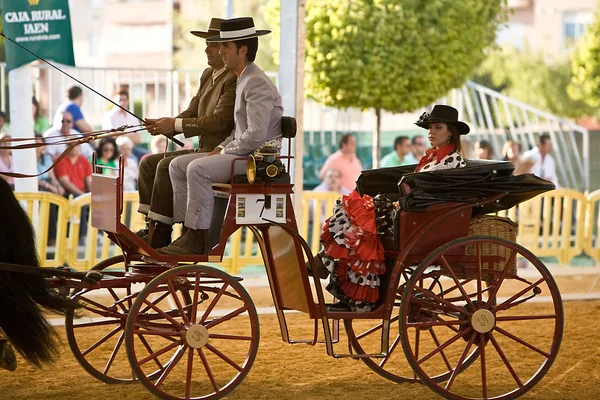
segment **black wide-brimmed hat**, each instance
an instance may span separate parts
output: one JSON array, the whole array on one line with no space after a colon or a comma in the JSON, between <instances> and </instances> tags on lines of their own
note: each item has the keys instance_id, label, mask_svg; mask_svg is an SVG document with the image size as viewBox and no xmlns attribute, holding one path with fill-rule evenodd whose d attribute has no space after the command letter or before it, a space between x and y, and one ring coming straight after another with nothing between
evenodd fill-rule
<instances>
[{"instance_id":1,"label":"black wide-brimmed hat","mask_svg":"<svg viewBox=\"0 0 600 400\"><path fill-rule=\"evenodd\" d=\"M226 19L216 18L212 18L209 25L208 31L191 31L192 34L199 37L203 38L207 38L215 36L218 36L220 31L220 24Z\"/></svg>"},{"instance_id":2,"label":"black wide-brimmed hat","mask_svg":"<svg viewBox=\"0 0 600 400\"><path fill-rule=\"evenodd\" d=\"M249 17L245 17L241 18L238 18L226 20L220 23L220 34L207 39L208 42L217 42L238 41L265 35L272 32L269 30L256 30L254 23L253 18Z\"/></svg>"},{"instance_id":3,"label":"black wide-brimmed hat","mask_svg":"<svg viewBox=\"0 0 600 400\"><path fill-rule=\"evenodd\" d=\"M465 123L458 120L458 110L453 107L445 105L435 105L431 113L423 113L415 124L420 127L428 129L430 123L439 122L455 125L458 129L460 135L464 135L470 132L469 126Z\"/></svg>"}]
</instances>

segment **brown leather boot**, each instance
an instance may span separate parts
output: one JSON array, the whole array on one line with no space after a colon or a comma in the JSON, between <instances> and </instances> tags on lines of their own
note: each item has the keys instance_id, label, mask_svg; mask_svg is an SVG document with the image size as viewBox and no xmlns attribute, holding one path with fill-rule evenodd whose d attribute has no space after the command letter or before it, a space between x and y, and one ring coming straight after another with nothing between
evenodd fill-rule
<instances>
[{"instance_id":1,"label":"brown leather boot","mask_svg":"<svg viewBox=\"0 0 600 400\"><path fill-rule=\"evenodd\" d=\"M146 215L144 219L145 221L145 227L135 232L136 236L143 238L148 235L150 228L151 221L150 220L147 215Z\"/></svg>"},{"instance_id":2,"label":"brown leather boot","mask_svg":"<svg viewBox=\"0 0 600 400\"><path fill-rule=\"evenodd\" d=\"M158 222L155 221L154 228L150 230L149 234L143 238L152 248L157 249L167 246L171 243L171 239L173 227L170 225Z\"/></svg>"},{"instance_id":3,"label":"brown leather boot","mask_svg":"<svg viewBox=\"0 0 600 400\"><path fill-rule=\"evenodd\" d=\"M199 230L190 229L178 239L166 247L161 248L157 250L160 254L187 255L204 255L208 253L207 245L207 229Z\"/></svg>"}]
</instances>

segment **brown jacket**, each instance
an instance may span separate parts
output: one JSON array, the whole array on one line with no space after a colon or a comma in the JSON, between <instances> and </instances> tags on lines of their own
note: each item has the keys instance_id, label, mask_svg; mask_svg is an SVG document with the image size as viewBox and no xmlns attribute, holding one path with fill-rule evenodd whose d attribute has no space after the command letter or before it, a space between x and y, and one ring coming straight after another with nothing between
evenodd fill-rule
<instances>
[{"instance_id":1,"label":"brown jacket","mask_svg":"<svg viewBox=\"0 0 600 400\"><path fill-rule=\"evenodd\" d=\"M186 111L180 114L175 118L182 118L183 133L186 138L198 136L199 140L199 150L204 151L211 151L230 135L234 128L234 111L237 77L233 72L226 70L219 75L213 84L212 78L213 68L209 67L202 73L200 87L197 93L192 99Z\"/></svg>"}]
</instances>

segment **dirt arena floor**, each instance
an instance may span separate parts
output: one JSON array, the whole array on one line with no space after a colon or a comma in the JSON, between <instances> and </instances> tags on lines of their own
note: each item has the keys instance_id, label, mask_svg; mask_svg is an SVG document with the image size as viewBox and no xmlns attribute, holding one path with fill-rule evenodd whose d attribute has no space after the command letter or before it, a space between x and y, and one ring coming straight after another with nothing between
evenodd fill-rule
<instances>
[{"instance_id":1,"label":"dirt arena floor","mask_svg":"<svg viewBox=\"0 0 600 400\"><path fill-rule=\"evenodd\" d=\"M327 356L324 346L289 345L282 342L276 317L272 315L260 315L260 344L258 354L250 373L237 389L226 398L233 399L431 399L439 398L429 389L422 384L395 384L377 375L361 362L349 359L334 359ZM560 352L550 371L537 386L522 398L551 400L566 399L597 400L600 395L600 300L587 301L570 301L564 303L565 329ZM83 370L72 355L66 343L64 327L58 327L63 344L58 362L42 370L36 370L19 359L19 369L15 372L0 371L0 399L44 399L53 400L102 399L137 400L154 398L141 384L119 385L108 385L94 379ZM288 316L289 329L296 336L310 337L313 327L312 322L299 313ZM589 278L558 278L563 294L580 290L590 283ZM249 288L257 307L268 307L273 304L267 288ZM515 366L527 361L516 359Z\"/></svg>"}]
</instances>

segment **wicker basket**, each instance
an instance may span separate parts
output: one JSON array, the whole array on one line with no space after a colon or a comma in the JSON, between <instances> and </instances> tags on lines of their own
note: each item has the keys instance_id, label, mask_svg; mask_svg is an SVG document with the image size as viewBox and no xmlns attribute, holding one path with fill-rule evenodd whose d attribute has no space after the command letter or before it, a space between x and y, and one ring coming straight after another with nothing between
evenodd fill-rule
<instances>
[{"instance_id":1,"label":"wicker basket","mask_svg":"<svg viewBox=\"0 0 600 400\"><path fill-rule=\"evenodd\" d=\"M508 218L487 215L483 215L472 218L469 227L469 236L481 235L497 237L515 242L518 225ZM486 280L492 280L498 278L512 252L508 248L492 243L481 242L480 245L482 256L503 256L504 262L482 262L482 277ZM476 279L477 276L475 267L466 269L456 266L454 270L459 279ZM510 266L506 278L517 275L517 261L515 257ZM475 244L471 244L466 247L466 255L476 255Z\"/></svg>"}]
</instances>

